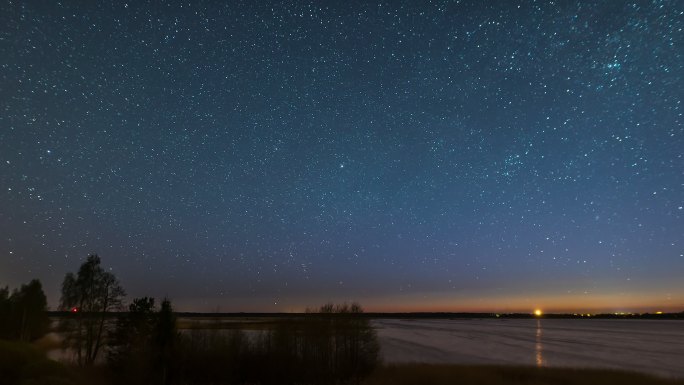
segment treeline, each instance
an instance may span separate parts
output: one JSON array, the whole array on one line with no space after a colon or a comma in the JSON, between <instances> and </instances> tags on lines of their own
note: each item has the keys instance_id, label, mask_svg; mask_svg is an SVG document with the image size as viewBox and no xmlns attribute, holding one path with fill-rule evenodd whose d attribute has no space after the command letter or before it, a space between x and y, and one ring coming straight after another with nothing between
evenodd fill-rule
<instances>
[{"instance_id":1,"label":"treeline","mask_svg":"<svg viewBox=\"0 0 684 385\"><path fill-rule=\"evenodd\" d=\"M9 287L0 288L0 339L11 340L32 341L41 337L49 330L50 323L47 313L47 300L39 280L33 280L27 284L23 285L18 289L15 289L10 293Z\"/></svg>"},{"instance_id":2,"label":"treeline","mask_svg":"<svg viewBox=\"0 0 684 385\"><path fill-rule=\"evenodd\" d=\"M146 297L133 299L128 306L124 306L125 291L115 276L103 268L98 255L90 255L75 273L67 273L61 288L59 331L64 349L79 372L97 374L97 383L134 385L139 384L327 384L356 383L372 372L379 362L379 346L375 332L358 304L328 305L309 311L306 317L284 319L268 329L257 331L229 330L199 326L187 331L178 331L176 317L170 300L164 298L158 306L154 298ZM45 297L38 281L34 281L9 295L8 288L0 292L2 321L12 338L29 341L43 335L48 329Z\"/></svg>"}]
</instances>

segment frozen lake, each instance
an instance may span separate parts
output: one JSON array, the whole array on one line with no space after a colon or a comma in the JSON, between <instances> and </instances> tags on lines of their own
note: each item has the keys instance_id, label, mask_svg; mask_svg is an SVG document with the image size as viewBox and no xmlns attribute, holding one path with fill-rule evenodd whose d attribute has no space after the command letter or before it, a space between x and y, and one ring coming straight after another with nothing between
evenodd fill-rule
<instances>
[{"instance_id":1,"label":"frozen lake","mask_svg":"<svg viewBox=\"0 0 684 385\"><path fill-rule=\"evenodd\" d=\"M389 319L373 321L381 343L383 357L386 363L413 362L438 363L532 365L538 366L588 368L609 368L638 371L669 377L684 378L684 322L672 320L537 319L472 319L402 320Z\"/></svg>"}]
</instances>

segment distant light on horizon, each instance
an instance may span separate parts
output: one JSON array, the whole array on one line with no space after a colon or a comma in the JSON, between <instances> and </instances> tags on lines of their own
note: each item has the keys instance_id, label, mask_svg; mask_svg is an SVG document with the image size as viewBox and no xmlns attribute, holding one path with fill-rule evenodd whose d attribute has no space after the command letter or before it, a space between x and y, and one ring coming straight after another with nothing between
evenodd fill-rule
<instances>
[{"instance_id":1,"label":"distant light on horizon","mask_svg":"<svg viewBox=\"0 0 684 385\"><path fill-rule=\"evenodd\" d=\"M543 315L543 313L541 309L537 309L535 310L534 311L534 315L538 317Z\"/></svg>"}]
</instances>

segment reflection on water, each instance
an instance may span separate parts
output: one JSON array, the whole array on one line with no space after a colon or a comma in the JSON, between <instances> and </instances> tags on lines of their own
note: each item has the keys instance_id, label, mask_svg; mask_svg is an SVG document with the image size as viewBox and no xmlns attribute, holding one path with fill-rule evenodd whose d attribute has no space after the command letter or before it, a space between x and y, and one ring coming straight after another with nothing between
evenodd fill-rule
<instances>
[{"instance_id":1,"label":"reflection on water","mask_svg":"<svg viewBox=\"0 0 684 385\"><path fill-rule=\"evenodd\" d=\"M530 365L547 367L604 368L638 371L679 378L684 378L684 366L681 361L684 356L684 324L679 320L563 319L538 318L534 319L436 319L416 320L386 319L374 321L380 340L384 360L388 363L417 362L433 363Z\"/></svg>"},{"instance_id":2,"label":"reflection on water","mask_svg":"<svg viewBox=\"0 0 684 385\"><path fill-rule=\"evenodd\" d=\"M543 355L542 334L542 329L541 320L537 319L536 324L536 336L535 351L536 363L537 367L541 367L545 366Z\"/></svg>"}]
</instances>

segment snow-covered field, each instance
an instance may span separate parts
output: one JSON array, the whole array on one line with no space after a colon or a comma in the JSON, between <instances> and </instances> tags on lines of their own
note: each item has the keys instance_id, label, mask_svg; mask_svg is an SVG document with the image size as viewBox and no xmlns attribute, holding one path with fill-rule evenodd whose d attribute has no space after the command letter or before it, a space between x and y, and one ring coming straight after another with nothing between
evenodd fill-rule
<instances>
[{"instance_id":1,"label":"snow-covered field","mask_svg":"<svg viewBox=\"0 0 684 385\"><path fill-rule=\"evenodd\" d=\"M684 321L575 319L506 319L402 320L388 319L373 321L381 343L383 357L386 363L411 362L477 364L502 364L584 368L588 367L611 368L639 371L663 376L684 378Z\"/></svg>"}]
</instances>

